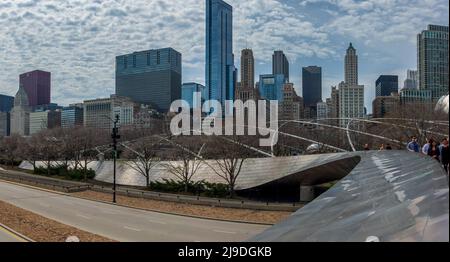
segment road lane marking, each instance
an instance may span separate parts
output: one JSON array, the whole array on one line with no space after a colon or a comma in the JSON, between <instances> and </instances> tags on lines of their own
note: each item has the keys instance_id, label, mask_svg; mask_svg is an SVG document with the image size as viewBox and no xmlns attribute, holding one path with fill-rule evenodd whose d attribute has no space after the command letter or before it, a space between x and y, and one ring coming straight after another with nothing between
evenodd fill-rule
<instances>
[{"instance_id":1,"label":"road lane marking","mask_svg":"<svg viewBox=\"0 0 450 262\"><path fill-rule=\"evenodd\" d=\"M81 214L77 214L76 216L82 218L90 220L91 218L87 216L85 216Z\"/></svg>"},{"instance_id":2,"label":"road lane marking","mask_svg":"<svg viewBox=\"0 0 450 262\"><path fill-rule=\"evenodd\" d=\"M168 223L165 222L152 220L148 220L148 222L153 223L165 225Z\"/></svg>"},{"instance_id":3,"label":"road lane marking","mask_svg":"<svg viewBox=\"0 0 450 262\"><path fill-rule=\"evenodd\" d=\"M126 226L124 226L125 229L138 232L139 232L143 231L139 229Z\"/></svg>"},{"instance_id":4,"label":"road lane marking","mask_svg":"<svg viewBox=\"0 0 450 262\"><path fill-rule=\"evenodd\" d=\"M237 232L228 231L218 230L212 230L217 233L232 234L237 234Z\"/></svg>"}]
</instances>

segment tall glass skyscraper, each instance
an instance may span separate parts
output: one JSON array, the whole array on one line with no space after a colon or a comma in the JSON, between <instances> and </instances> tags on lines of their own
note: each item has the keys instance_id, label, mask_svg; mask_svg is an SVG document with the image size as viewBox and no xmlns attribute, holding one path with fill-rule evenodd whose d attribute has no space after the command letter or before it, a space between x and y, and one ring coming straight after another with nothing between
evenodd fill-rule
<instances>
[{"instance_id":1,"label":"tall glass skyscraper","mask_svg":"<svg viewBox=\"0 0 450 262\"><path fill-rule=\"evenodd\" d=\"M128 54L116 57L116 95L130 98L135 102L150 105L155 109L166 114L169 110L172 102L181 98L182 60L182 54L171 48L163 48L165 49L150 50Z\"/></svg>"},{"instance_id":2,"label":"tall glass skyscraper","mask_svg":"<svg viewBox=\"0 0 450 262\"><path fill-rule=\"evenodd\" d=\"M233 33L232 22L233 18L232 13L233 13L232 6L221 0L206 0L206 66L205 70L206 76L206 100L215 100L220 101L223 106L226 100L234 100L237 72L234 65L233 44Z\"/></svg>"},{"instance_id":3,"label":"tall glass skyscraper","mask_svg":"<svg viewBox=\"0 0 450 262\"><path fill-rule=\"evenodd\" d=\"M200 84L196 83L184 83L182 86L182 100L188 102L191 109L195 107L202 107L203 101L201 101L204 96L204 86ZM201 93L200 101L198 101L194 95L195 92Z\"/></svg>"},{"instance_id":4,"label":"tall glass skyscraper","mask_svg":"<svg viewBox=\"0 0 450 262\"><path fill-rule=\"evenodd\" d=\"M0 93L0 112L10 112L14 104L14 97L10 96L2 95Z\"/></svg>"},{"instance_id":5,"label":"tall glass skyscraper","mask_svg":"<svg viewBox=\"0 0 450 262\"><path fill-rule=\"evenodd\" d=\"M28 96L29 102L29 106L33 107L41 105L47 105L51 103L51 73L39 70L34 71L25 73L20 75L20 84L24 89Z\"/></svg>"},{"instance_id":6,"label":"tall glass skyscraper","mask_svg":"<svg viewBox=\"0 0 450 262\"><path fill-rule=\"evenodd\" d=\"M396 75L381 75L376 81L376 97L386 96L390 96L392 92L393 93L398 93L399 91L398 80L398 76Z\"/></svg>"},{"instance_id":7,"label":"tall glass skyscraper","mask_svg":"<svg viewBox=\"0 0 450 262\"><path fill-rule=\"evenodd\" d=\"M304 103L305 107L316 107L318 103L322 101L322 68L315 66L311 66L302 68L302 75L303 95Z\"/></svg>"},{"instance_id":8,"label":"tall glass skyscraper","mask_svg":"<svg viewBox=\"0 0 450 262\"><path fill-rule=\"evenodd\" d=\"M431 90L433 99L437 100L441 97L449 93L449 26L429 25L427 30L418 35L418 60L419 82L419 88L422 90Z\"/></svg>"},{"instance_id":9,"label":"tall glass skyscraper","mask_svg":"<svg viewBox=\"0 0 450 262\"><path fill-rule=\"evenodd\" d=\"M286 82L285 76L284 74L280 74L272 75L274 74L270 74L268 75L260 75L259 85L258 86L260 95L262 99L269 100L278 100L279 103L283 102L284 97L283 94L283 87Z\"/></svg>"}]
</instances>

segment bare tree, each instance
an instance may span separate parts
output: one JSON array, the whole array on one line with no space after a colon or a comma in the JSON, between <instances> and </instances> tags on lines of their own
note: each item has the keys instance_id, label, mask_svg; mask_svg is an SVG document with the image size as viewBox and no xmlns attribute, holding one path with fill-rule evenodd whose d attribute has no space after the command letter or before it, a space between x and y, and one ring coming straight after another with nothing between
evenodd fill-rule
<instances>
[{"instance_id":1,"label":"bare tree","mask_svg":"<svg viewBox=\"0 0 450 262\"><path fill-rule=\"evenodd\" d=\"M74 147L74 161L75 159L74 169L78 169L79 165L83 169L84 175L84 180L87 181L88 164L96 159L96 155L99 153L96 149L96 145L101 145L107 143L104 137L108 136L106 133L99 130L90 129L86 128L77 128L72 134L73 138L71 143Z\"/></svg>"},{"instance_id":2,"label":"bare tree","mask_svg":"<svg viewBox=\"0 0 450 262\"><path fill-rule=\"evenodd\" d=\"M0 145L0 156L5 159L7 163L8 163L12 166L14 166L15 161L19 158L20 152L20 142L22 138L21 136L14 134L12 136L3 138Z\"/></svg>"},{"instance_id":3,"label":"bare tree","mask_svg":"<svg viewBox=\"0 0 450 262\"><path fill-rule=\"evenodd\" d=\"M167 170L169 172L178 178L184 185L184 191L188 193L188 187L191 182L201 166L203 162L201 158L198 156L201 152L203 146L192 139L192 137L182 137L176 141L172 141L175 143L179 145L179 146L175 154L173 154L166 160L170 160L165 164L163 165Z\"/></svg>"},{"instance_id":4,"label":"bare tree","mask_svg":"<svg viewBox=\"0 0 450 262\"><path fill-rule=\"evenodd\" d=\"M51 130L46 130L36 134L37 139L38 137L39 149L40 153L39 154L41 158L45 163L47 170L47 174L50 175L50 170L53 166L52 167L52 162L56 161L59 159L60 155L60 149L62 141L61 141L56 138Z\"/></svg>"},{"instance_id":5,"label":"bare tree","mask_svg":"<svg viewBox=\"0 0 450 262\"><path fill-rule=\"evenodd\" d=\"M256 155L247 146L250 139L249 137L241 136L213 136L208 147L208 155L214 158L214 160L218 168L213 169L215 174L223 179L228 184L229 195L231 198L235 196L235 190L236 182L241 173L243 165L247 159Z\"/></svg>"},{"instance_id":6,"label":"bare tree","mask_svg":"<svg viewBox=\"0 0 450 262\"><path fill-rule=\"evenodd\" d=\"M41 149L40 142L38 136L33 136L21 142L21 153L22 157L32 164L34 171L36 168L36 162L40 160L41 160Z\"/></svg>"},{"instance_id":7,"label":"bare tree","mask_svg":"<svg viewBox=\"0 0 450 262\"><path fill-rule=\"evenodd\" d=\"M140 174L145 177L146 181L146 186L150 188L150 183L151 171L155 166L159 164L161 160L158 154L158 149L160 142L156 139L152 137L144 137L136 141L129 145L124 145L126 149L125 156L127 159L125 162L126 165Z\"/></svg>"}]
</instances>

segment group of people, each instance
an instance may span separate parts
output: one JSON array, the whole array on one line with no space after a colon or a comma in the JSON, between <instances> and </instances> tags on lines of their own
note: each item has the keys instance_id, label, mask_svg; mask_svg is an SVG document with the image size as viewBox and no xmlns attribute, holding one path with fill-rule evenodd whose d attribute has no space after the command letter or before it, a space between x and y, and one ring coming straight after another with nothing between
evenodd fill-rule
<instances>
[{"instance_id":1,"label":"group of people","mask_svg":"<svg viewBox=\"0 0 450 262\"><path fill-rule=\"evenodd\" d=\"M433 158L442 164L444 168L447 173L449 172L448 165L449 167L449 143L448 138L444 138L440 143L433 139L429 139L427 143L422 147L421 147L417 141L417 137L412 137L410 142L408 143L407 148L410 152L422 153L429 156Z\"/></svg>"}]
</instances>

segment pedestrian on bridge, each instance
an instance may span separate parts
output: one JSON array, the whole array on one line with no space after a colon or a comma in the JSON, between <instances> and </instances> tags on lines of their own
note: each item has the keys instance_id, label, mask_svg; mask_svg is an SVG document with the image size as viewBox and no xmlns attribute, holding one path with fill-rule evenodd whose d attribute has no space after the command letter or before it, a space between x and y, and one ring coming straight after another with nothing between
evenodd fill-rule
<instances>
[{"instance_id":1,"label":"pedestrian on bridge","mask_svg":"<svg viewBox=\"0 0 450 262\"><path fill-rule=\"evenodd\" d=\"M449 144L448 139L444 139L443 142L443 143L440 149L441 162L444 168L448 175L449 171L448 169L449 163L449 155L450 153L449 148Z\"/></svg>"},{"instance_id":2,"label":"pedestrian on bridge","mask_svg":"<svg viewBox=\"0 0 450 262\"><path fill-rule=\"evenodd\" d=\"M420 146L417 142L417 137L413 136L412 138L411 136L411 140L408 144L407 147L408 151L413 152L419 153L420 151Z\"/></svg>"}]
</instances>

